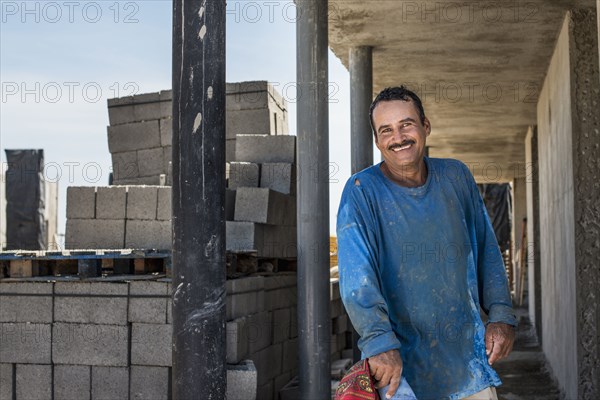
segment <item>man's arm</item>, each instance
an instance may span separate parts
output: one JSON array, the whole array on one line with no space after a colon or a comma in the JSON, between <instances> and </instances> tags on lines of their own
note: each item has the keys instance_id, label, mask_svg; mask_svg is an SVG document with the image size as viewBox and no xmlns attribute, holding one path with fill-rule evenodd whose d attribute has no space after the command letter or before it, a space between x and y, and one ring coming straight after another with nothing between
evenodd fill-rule
<instances>
[{"instance_id":1,"label":"man's arm","mask_svg":"<svg viewBox=\"0 0 600 400\"><path fill-rule=\"evenodd\" d=\"M476 257L477 265L479 296L481 307L488 316L485 339L486 345L486 352L489 357L488 361L491 365L496 361L506 357L512 349L517 321L513 311L506 273L504 264L496 238L484 204L475 182L469 171L467 171L470 183L470 191L473 207L477 249Z\"/></svg>"},{"instance_id":2,"label":"man's arm","mask_svg":"<svg viewBox=\"0 0 600 400\"><path fill-rule=\"evenodd\" d=\"M392 328L388 315L388 307L381 293L379 272L377 266L377 247L368 205L361 188L349 182L344 191L338 212L337 227L338 253L341 297L354 327L360 335L359 346L364 355L370 358L369 363L373 375L378 382L377 387L390 386L388 393L389 397L395 393L400 382L402 363L399 352L400 344Z\"/></svg>"}]
</instances>

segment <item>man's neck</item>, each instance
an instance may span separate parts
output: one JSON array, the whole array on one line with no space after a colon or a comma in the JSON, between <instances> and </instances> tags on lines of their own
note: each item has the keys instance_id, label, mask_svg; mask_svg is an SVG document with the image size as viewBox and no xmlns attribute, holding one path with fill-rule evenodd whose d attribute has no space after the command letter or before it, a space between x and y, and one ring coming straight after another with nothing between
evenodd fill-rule
<instances>
[{"instance_id":1,"label":"man's neck","mask_svg":"<svg viewBox=\"0 0 600 400\"><path fill-rule=\"evenodd\" d=\"M422 159L415 165L405 165L395 168L384 161L381 165L381 169L385 176L397 184L404 187L418 187L424 185L427 179L428 173L424 159Z\"/></svg>"}]
</instances>

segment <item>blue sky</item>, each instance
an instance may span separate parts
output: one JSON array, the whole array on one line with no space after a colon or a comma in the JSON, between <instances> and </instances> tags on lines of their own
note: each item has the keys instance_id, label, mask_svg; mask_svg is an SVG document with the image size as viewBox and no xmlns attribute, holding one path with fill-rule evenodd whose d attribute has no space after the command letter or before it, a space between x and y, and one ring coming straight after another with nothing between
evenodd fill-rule
<instances>
[{"instance_id":1,"label":"blue sky","mask_svg":"<svg viewBox=\"0 0 600 400\"><path fill-rule=\"evenodd\" d=\"M0 1L0 79L2 83L2 96L0 104L0 133L1 161L5 162L4 148L42 148L45 152L48 179L60 181L59 232L64 232L65 216L65 187L75 185L106 185L111 164L106 135L108 120L106 99L135 93L148 93L171 88L171 1L109 1L62 2L34 1ZM268 80L281 88L295 84L296 73L294 8L291 1L274 2L230 1L227 6L227 81ZM335 214L343 186L350 173L349 75L337 58L330 51L329 62L329 80L338 90L330 100L330 161L336 170L330 188L332 233L335 228ZM292 90L288 94L290 133L296 133L296 113Z\"/></svg>"}]
</instances>

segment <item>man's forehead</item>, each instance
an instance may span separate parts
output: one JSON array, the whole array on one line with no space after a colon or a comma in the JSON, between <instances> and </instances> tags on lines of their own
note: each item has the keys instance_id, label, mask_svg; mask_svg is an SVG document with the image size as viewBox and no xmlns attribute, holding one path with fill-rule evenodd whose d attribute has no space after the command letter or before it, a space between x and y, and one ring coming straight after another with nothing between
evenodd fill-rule
<instances>
[{"instance_id":1,"label":"man's forehead","mask_svg":"<svg viewBox=\"0 0 600 400\"><path fill-rule=\"evenodd\" d=\"M380 114L385 111L386 113L391 112L400 116L405 117L418 117L418 112L415 105L413 101L409 99L410 100L387 100L379 102L376 106L373 111L373 117L376 118L377 114Z\"/></svg>"}]
</instances>

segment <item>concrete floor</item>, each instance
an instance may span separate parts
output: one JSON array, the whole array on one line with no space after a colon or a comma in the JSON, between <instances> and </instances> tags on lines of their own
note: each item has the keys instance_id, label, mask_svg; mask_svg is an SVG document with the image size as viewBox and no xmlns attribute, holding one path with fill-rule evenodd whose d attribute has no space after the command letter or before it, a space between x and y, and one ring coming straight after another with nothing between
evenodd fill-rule
<instances>
[{"instance_id":1,"label":"concrete floor","mask_svg":"<svg viewBox=\"0 0 600 400\"><path fill-rule=\"evenodd\" d=\"M497 388L498 397L502 400L555 400L563 399L557 385L547 367L547 363L537 339L534 329L529 320L526 308L516 308L516 313L519 320L519 326L513 351L508 358L497 363L494 367L501 377L503 384Z\"/></svg>"}]
</instances>

